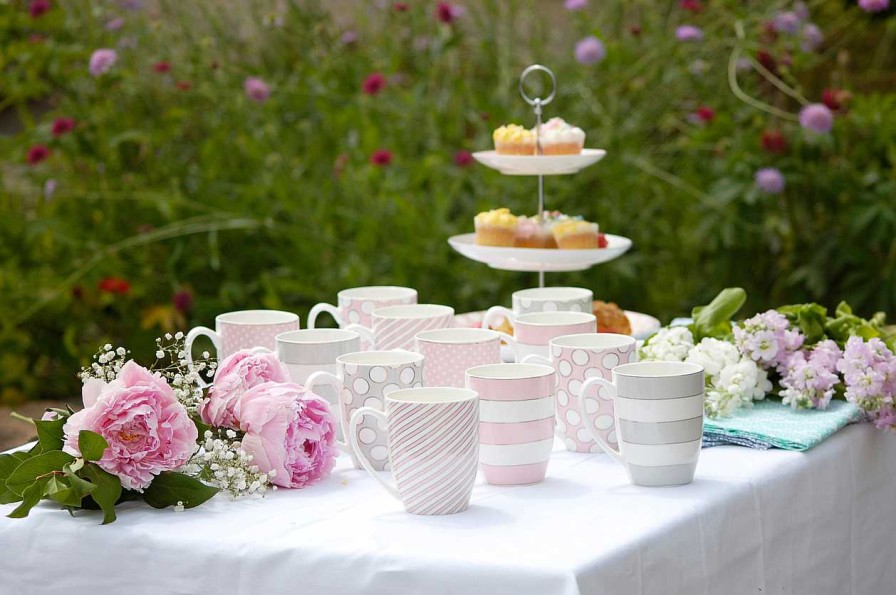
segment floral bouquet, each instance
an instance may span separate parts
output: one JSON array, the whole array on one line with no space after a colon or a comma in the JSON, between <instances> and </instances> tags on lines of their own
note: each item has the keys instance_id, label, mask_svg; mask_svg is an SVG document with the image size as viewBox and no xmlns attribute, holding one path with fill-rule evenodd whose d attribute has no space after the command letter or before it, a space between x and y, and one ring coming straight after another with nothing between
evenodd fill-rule
<instances>
[{"instance_id":1,"label":"floral bouquet","mask_svg":"<svg viewBox=\"0 0 896 595\"><path fill-rule=\"evenodd\" d=\"M896 429L896 329L884 326L885 313L877 313L869 320L862 319L843 301L830 317L826 308L814 303L783 306L737 322L731 321L747 298L742 288L724 289L708 306L694 308L690 325L665 327L645 342L640 351L641 360L687 361L699 364L706 370L706 392L705 413L710 417L728 416L771 393L781 397L783 403L797 409L811 408L824 409L833 398L843 398L855 404L880 428Z\"/></svg>"},{"instance_id":2,"label":"floral bouquet","mask_svg":"<svg viewBox=\"0 0 896 595\"><path fill-rule=\"evenodd\" d=\"M39 441L29 450L0 455L0 503L21 503L8 516L21 519L42 499L54 501L72 513L79 509L102 509L104 525L116 520L115 505L140 498L154 508L174 507L176 511L201 505L222 490L233 497L264 494L270 485L297 489L314 483L330 474L338 452L335 442L335 420L326 401L289 380L288 371L272 352L253 350L238 351L218 364L205 353L193 363L186 358L182 332L157 340L156 362L148 369L127 358L128 350L107 344L95 355L92 365L82 370L84 410L51 409L39 420L24 419L34 424ZM215 381L207 392L201 388L200 373L213 372Z\"/></svg>"}]
</instances>

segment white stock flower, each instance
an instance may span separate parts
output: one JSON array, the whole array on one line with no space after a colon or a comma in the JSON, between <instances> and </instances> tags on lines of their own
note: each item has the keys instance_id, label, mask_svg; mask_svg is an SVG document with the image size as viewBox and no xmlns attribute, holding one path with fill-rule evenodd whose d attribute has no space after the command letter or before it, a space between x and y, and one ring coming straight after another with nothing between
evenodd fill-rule
<instances>
[{"instance_id":1,"label":"white stock flower","mask_svg":"<svg viewBox=\"0 0 896 595\"><path fill-rule=\"evenodd\" d=\"M640 350L640 360L645 361L683 361L694 346L693 336L687 327L682 326L664 328L657 332Z\"/></svg>"}]
</instances>

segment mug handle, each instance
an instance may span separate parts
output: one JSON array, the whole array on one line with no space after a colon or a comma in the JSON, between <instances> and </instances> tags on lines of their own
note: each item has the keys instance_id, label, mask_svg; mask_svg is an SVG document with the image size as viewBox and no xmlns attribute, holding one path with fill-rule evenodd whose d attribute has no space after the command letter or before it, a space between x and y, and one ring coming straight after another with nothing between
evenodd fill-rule
<instances>
[{"instance_id":1,"label":"mug handle","mask_svg":"<svg viewBox=\"0 0 896 595\"><path fill-rule=\"evenodd\" d=\"M377 472L374 469L368 460L364 455L358 443L357 430L364 416L369 414L375 417L381 422L384 427L387 423L387 417L385 412L379 410L371 407L361 407L355 411L351 417L350 424L350 431L347 435L348 440L355 455L363 468L395 498L401 500L399 492L396 486L386 480Z\"/></svg>"},{"instance_id":2,"label":"mug handle","mask_svg":"<svg viewBox=\"0 0 896 595\"><path fill-rule=\"evenodd\" d=\"M578 402L578 408L585 427L590 435L601 447L605 452L621 463L625 464L624 460L620 452L612 448L594 429L585 407L585 396L588 390L596 385L600 385L612 392L614 398L616 397L617 389L613 383L601 377L593 377L586 380L583 384L577 396Z\"/></svg>"},{"instance_id":3,"label":"mug handle","mask_svg":"<svg viewBox=\"0 0 896 595\"><path fill-rule=\"evenodd\" d=\"M510 323L512 327L515 322L515 316L512 310L502 306L493 306L487 310L482 319L482 328L488 329L493 327L491 323L501 317L506 318Z\"/></svg>"},{"instance_id":4,"label":"mug handle","mask_svg":"<svg viewBox=\"0 0 896 595\"><path fill-rule=\"evenodd\" d=\"M545 365L553 367L553 364L546 358L537 354L530 354L522 359L520 363L533 363Z\"/></svg>"},{"instance_id":5,"label":"mug handle","mask_svg":"<svg viewBox=\"0 0 896 595\"><path fill-rule=\"evenodd\" d=\"M336 393L338 406L342 408L342 397L343 381L338 376L326 371L318 371L311 374L305 381L304 386L307 390L312 391L314 386L324 383L329 383L333 388ZM347 441L343 442L336 440L335 443L341 451L347 454L350 453L350 447L347 440L347 435L345 425L342 421L344 419L340 412L336 412L343 429L343 434Z\"/></svg>"},{"instance_id":6,"label":"mug handle","mask_svg":"<svg viewBox=\"0 0 896 595\"><path fill-rule=\"evenodd\" d=\"M337 307L327 303L319 303L313 306L308 315L307 328L311 329L315 328L316 319L321 313L326 312L332 316L340 327L342 326L341 316Z\"/></svg>"},{"instance_id":7,"label":"mug handle","mask_svg":"<svg viewBox=\"0 0 896 595\"><path fill-rule=\"evenodd\" d=\"M220 353L221 347L221 338L219 334L210 328L203 326L199 326L190 330L186 336L184 349L186 356L186 360L189 365L193 367L194 363L192 352L192 346L196 339L201 336L205 336L210 339L216 351ZM209 387L211 384L203 379L200 374L197 382L200 388L204 389Z\"/></svg>"},{"instance_id":8,"label":"mug handle","mask_svg":"<svg viewBox=\"0 0 896 595\"><path fill-rule=\"evenodd\" d=\"M376 343L372 329L359 324L350 324L343 328L345 330L357 332L361 337L365 341L375 349Z\"/></svg>"}]
</instances>

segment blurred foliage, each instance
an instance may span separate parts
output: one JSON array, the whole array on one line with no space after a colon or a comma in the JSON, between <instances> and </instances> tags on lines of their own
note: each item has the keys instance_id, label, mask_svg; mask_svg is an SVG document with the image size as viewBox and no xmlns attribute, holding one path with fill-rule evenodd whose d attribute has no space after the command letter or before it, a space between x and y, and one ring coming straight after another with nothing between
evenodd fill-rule
<instances>
[{"instance_id":1,"label":"blurred foliage","mask_svg":"<svg viewBox=\"0 0 896 595\"><path fill-rule=\"evenodd\" d=\"M896 96L893 92L896 17L864 14L851 2L807 1L809 13L826 38L817 51L801 51L799 35L774 34L769 23L792 3L716 0L693 13L670 1L593 2L583 11L566 12L562 2L491 0L467 4L465 13L450 24L435 19L436 2L410 2L404 12L389 3L223 0L200 2L120 0L51 2L51 10L34 19L23 0L2 0L0 12L0 182L0 402L78 394L75 373L101 343L127 344L139 358L149 355L160 332L212 322L215 313L249 307L282 308L305 314L313 303L333 300L338 289L374 283L416 286L422 301L451 304L459 313L508 302L511 291L536 284L536 275L491 270L451 252L446 237L471 230L475 212L504 205L519 213L535 210L535 179L502 176L478 165L456 165L455 153L490 148L492 129L507 121L531 125L533 115L516 90L520 70L535 61L551 66L559 78L559 90L545 117L559 115L587 130L589 146L607 148L608 158L578 175L546 178L547 206L598 220L603 230L632 238L635 248L612 263L577 273L548 274L550 284L592 287L597 297L668 319L734 285L747 288L749 311L784 303L849 301L860 315L896 307ZM813 138L795 120L802 103L819 101L827 87L846 91L831 134ZM574 43L590 34L604 41L608 57L594 66L576 62ZM764 166L782 170L787 186L781 195L762 194L754 185L754 172ZM119 61L103 76L91 77L87 61L97 48L115 48ZM269 100L255 103L242 90L248 76L259 76L272 87ZM674 29L685 22L703 28L701 42L679 43ZM386 75L386 87L375 96L362 93L362 81L374 71ZM788 147L778 154L762 149L761 135L779 130ZM25 157L34 145L47 145L50 157L32 166ZM74 131L54 137L53 120L73 117ZM390 165L374 166L369 158L378 148L392 151ZM709 122L693 116L702 105L716 114Z\"/></svg>"}]
</instances>

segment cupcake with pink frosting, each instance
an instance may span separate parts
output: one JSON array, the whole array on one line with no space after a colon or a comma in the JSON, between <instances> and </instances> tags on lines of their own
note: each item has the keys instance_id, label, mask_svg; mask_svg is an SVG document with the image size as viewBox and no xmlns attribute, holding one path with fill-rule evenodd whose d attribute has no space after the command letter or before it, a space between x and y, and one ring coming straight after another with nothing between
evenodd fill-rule
<instances>
[{"instance_id":1,"label":"cupcake with pink frosting","mask_svg":"<svg viewBox=\"0 0 896 595\"><path fill-rule=\"evenodd\" d=\"M585 133L581 128L571 125L561 118L555 117L542 125L538 134L538 142L544 155L557 155L580 154L584 145Z\"/></svg>"}]
</instances>

